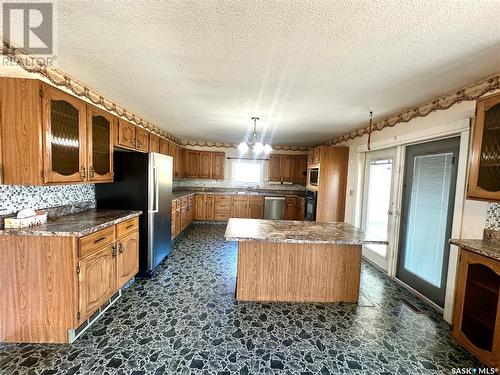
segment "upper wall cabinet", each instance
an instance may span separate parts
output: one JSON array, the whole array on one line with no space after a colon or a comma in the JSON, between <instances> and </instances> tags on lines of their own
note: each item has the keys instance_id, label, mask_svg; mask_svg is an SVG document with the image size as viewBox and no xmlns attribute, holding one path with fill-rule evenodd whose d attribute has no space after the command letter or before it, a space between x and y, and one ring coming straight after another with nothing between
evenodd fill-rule
<instances>
[{"instance_id":1,"label":"upper wall cabinet","mask_svg":"<svg viewBox=\"0 0 500 375\"><path fill-rule=\"evenodd\" d=\"M113 130L116 118L110 114L93 106L88 105L87 110L87 149L88 181L113 181Z\"/></svg>"},{"instance_id":2,"label":"upper wall cabinet","mask_svg":"<svg viewBox=\"0 0 500 375\"><path fill-rule=\"evenodd\" d=\"M92 181L99 182L112 181L112 145L114 116L89 105L83 101L38 80L9 78L0 78L0 113L2 184L37 185L61 183L74 183Z\"/></svg>"},{"instance_id":3,"label":"upper wall cabinet","mask_svg":"<svg viewBox=\"0 0 500 375\"><path fill-rule=\"evenodd\" d=\"M269 158L269 162L268 175L269 181L273 181L301 183L305 183L307 166L307 155L271 155Z\"/></svg>"},{"instance_id":4,"label":"upper wall cabinet","mask_svg":"<svg viewBox=\"0 0 500 375\"><path fill-rule=\"evenodd\" d=\"M43 135L45 142L44 165L44 182L81 182L87 179L86 142L86 103L49 85L43 84L41 89L42 105Z\"/></svg>"},{"instance_id":5,"label":"upper wall cabinet","mask_svg":"<svg viewBox=\"0 0 500 375\"><path fill-rule=\"evenodd\" d=\"M223 152L200 151L194 150L185 150L185 176L189 178L212 179L224 179L225 153Z\"/></svg>"},{"instance_id":6,"label":"upper wall cabinet","mask_svg":"<svg viewBox=\"0 0 500 375\"><path fill-rule=\"evenodd\" d=\"M138 151L147 152L149 151L149 133L145 130L136 126L128 121L119 118L118 129L118 135L116 139L116 146L124 148L133 149Z\"/></svg>"},{"instance_id":7,"label":"upper wall cabinet","mask_svg":"<svg viewBox=\"0 0 500 375\"><path fill-rule=\"evenodd\" d=\"M476 106L476 114L473 132L472 149L469 172L468 195L469 198L486 200L491 201L500 201L500 94L496 94L478 100Z\"/></svg>"}]
</instances>

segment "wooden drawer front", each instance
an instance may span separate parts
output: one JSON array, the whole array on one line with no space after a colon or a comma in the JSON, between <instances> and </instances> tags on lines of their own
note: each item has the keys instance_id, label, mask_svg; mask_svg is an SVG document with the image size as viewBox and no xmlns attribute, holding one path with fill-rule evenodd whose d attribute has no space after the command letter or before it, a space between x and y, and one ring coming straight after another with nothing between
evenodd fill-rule
<instances>
[{"instance_id":1,"label":"wooden drawer front","mask_svg":"<svg viewBox=\"0 0 500 375\"><path fill-rule=\"evenodd\" d=\"M216 202L215 205L215 211L231 211L231 202L224 202L220 203Z\"/></svg>"},{"instance_id":2,"label":"wooden drawer front","mask_svg":"<svg viewBox=\"0 0 500 375\"><path fill-rule=\"evenodd\" d=\"M115 227L113 226L84 237L79 239L79 256L84 257L103 247L114 243L115 239Z\"/></svg>"},{"instance_id":3,"label":"wooden drawer front","mask_svg":"<svg viewBox=\"0 0 500 375\"><path fill-rule=\"evenodd\" d=\"M187 198L188 204L192 204L193 202L193 196L190 196Z\"/></svg>"},{"instance_id":4,"label":"wooden drawer front","mask_svg":"<svg viewBox=\"0 0 500 375\"><path fill-rule=\"evenodd\" d=\"M175 205L176 209L180 209L181 207L181 200L179 199L175 201L176 207Z\"/></svg>"},{"instance_id":5,"label":"wooden drawer front","mask_svg":"<svg viewBox=\"0 0 500 375\"><path fill-rule=\"evenodd\" d=\"M181 201L181 207L185 207L186 206L188 201L187 198L182 198Z\"/></svg>"},{"instance_id":6,"label":"wooden drawer front","mask_svg":"<svg viewBox=\"0 0 500 375\"><path fill-rule=\"evenodd\" d=\"M177 205L177 201L175 200L173 200L171 205L171 209L174 210L176 209Z\"/></svg>"},{"instance_id":7,"label":"wooden drawer front","mask_svg":"<svg viewBox=\"0 0 500 375\"><path fill-rule=\"evenodd\" d=\"M136 231L138 231L138 218L136 217L131 219L118 224L117 225L116 227L117 233L116 232L117 238L121 238Z\"/></svg>"},{"instance_id":8,"label":"wooden drawer front","mask_svg":"<svg viewBox=\"0 0 500 375\"><path fill-rule=\"evenodd\" d=\"M223 212L217 211L214 216L214 220L219 221L225 221L229 220L230 216L230 211L221 211Z\"/></svg>"},{"instance_id":9,"label":"wooden drawer front","mask_svg":"<svg viewBox=\"0 0 500 375\"><path fill-rule=\"evenodd\" d=\"M296 202L296 198L294 197L286 197L286 203L289 204L295 204Z\"/></svg>"},{"instance_id":10,"label":"wooden drawer front","mask_svg":"<svg viewBox=\"0 0 500 375\"><path fill-rule=\"evenodd\" d=\"M215 201L218 202L229 201L229 203L232 199L232 197L231 196L223 195L215 195Z\"/></svg>"},{"instance_id":11,"label":"wooden drawer front","mask_svg":"<svg viewBox=\"0 0 500 375\"><path fill-rule=\"evenodd\" d=\"M233 199L234 202L245 202L247 201L249 197L247 196L234 196Z\"/></svg>"}]
</instances>

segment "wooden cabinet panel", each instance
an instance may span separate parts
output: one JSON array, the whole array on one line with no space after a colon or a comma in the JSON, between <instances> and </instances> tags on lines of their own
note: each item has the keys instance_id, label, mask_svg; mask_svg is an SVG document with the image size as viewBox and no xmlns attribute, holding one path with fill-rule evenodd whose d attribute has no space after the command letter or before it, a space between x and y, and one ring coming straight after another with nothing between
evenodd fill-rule
<instances>
[{"instance_id":1,"label":"wooden cabinet panel","mask_svg":"<svg viewBox=\"0 0 500 375\"><path fill-rule=\"evenodd\" d=\"M45 174L44 183L57 182L81 182L86 180L87 176L86 143L86 113L87 107L85 102L47 84L43 84L42 101L43 137L45 142L44 165Z\"/></svg>"},{"instance_id":2,"label":"wooden cabinet panel","mask_svg":"<svg viewBox=\"0 0 500 375\"><path fill-rule=\"evenodd\" d=\"M214 204L214 220L221 221L227 221L231 215L232 211L232 195L215 195Z\"/></svg>"},{"instance_id":3,"label":"wooden cabinet panel","mask_svg":"<svg viewBox=\"0 0 500 375\"><path fill-rule=\"evenodd\" d=\"M161 138L159 142L159 152L162 154L166 155L170 155L169 150L169 144L167 140L162 138Z\"/></svg>"},{"instance_id":4,"label":"wooden cabinet panel","mask_svg":"<svg viewBox=\"0 0 500 375\"><path fill-rule=\"evenodd\" d=\"M185 173L186 177L191 178L197 178L199 175L200 156L200 152L198 151L190 150L186 150L185 165Z\"/></svg>"},{"instance_id":5,"label":"wooden cabinet panel","mask_svg":"<svg viewBox=\"0 0 500 375\"><path fill-rule=\"evenodd\" d=\"M296 216L295 220L301 221L305 220L305 199L303 198L297 198L296 209Z\"/></svg>"},{"instance_id":6,"label":"wooden cabinet panel","mask_svg":"<svg viewBox=\"0 0 500 375\"><path fill-rule=\"evenodd\" d=\"M500 367L500 262L490 258L461 249L459 266L456 283L456 291L453 320L453 337L457 342L475 355L490 367Z\"/></svg>"},{"instance_id":7,"label":"wooden cabinet panel","mask_svg":"<svg viewBox=\"0 0 500 375\"><path fill-rule=\"evenodd\" d=\"M94 106L87 105L87 151L88 181L103 182L109 182L113 181L113 151L114 139L113 132L117 119L112 115Z\"/></svg>"},{"instance_id":8,"label":"wooden cabinet panel","mask_svg":"<svg viewBox=\"0 0 500 375\"><path fill-rule=\"evenodd\" d=\"M296 218L296 198L292 197L288 197L287 196L286 201L285 220L295 220Z\"/></svg>"},{"instance_id":9,"label":"wooden cabinet panel","mask_svg":"<svg viewBox=\"0 0 500 375\"><path fill-rule=\"evenodd\" d=\"M487 96L477 101L476 106L476 114L474 122L471 157L469 163L469 180L467 194L469 198L486 200L491 201L500 201L500 97L500 92L498 94Z\"/></svg>"},{"instance_id":10,"label":"wooden cabinet panel","mask_svg":"<svg viewBox=\"0 0 500 375\"><path fill-rule=\"evenodd\" d=\"M263 219L264 215L264 196L250 196L249 199L249 208L248 212L249 218L256 219Z\"/></svg>"},{"instance_id":11,"label":"wooden cabinet panel","mask_svg":"<svg viewBox=\"0 0 500 375\"><path fill-rule=\"evenodd\" d=\"M205 220L206 214L206 195L204 194L197 194L195 198L195 220L196 220L200 221Z\"/></svg>"},{"instance_id":12,"label":"wooden cabinet panel","mask_svg":"<svg viewBox=\"0 0 500 375\"><path fill-rule=\"evenodd\" d=\"M149 150L149 135L148 131L137 127L136 130L136 149L139 151L148 152Z\"/></svg>"},{"instance_id":13,"label":"wooden cabinet panel","mask_svg":"<svg viewBox=\"0 0 500 375\"><path fill-rule=\"evenodd\" d=\"M120 288L135 276L139 270L139 241L138 243L139 235L137 230L131 234L119 240L117 243L118 250L117 255L117 288Z\"/></svg>"},{"instance_id":14,"label":"wooden cabinet panel","mask_svg":"<svg viewBox=\"0 0 500 375\"><path fill-rule=\"evenodd\" d=\"M294 180L294 167L293 162L295 157L290 155L285 155L281 156L280 164L281 172L281 181L288 182L293 182Z\"/></svg>"},{"instance_id":15,"label":"wooden cabinet panel","mask_svg":"<svg viewBox=\"0 0 500 375\"><path fill-rule=\"evenodd\" d=\"M180 223L181 231L182 231L186 228L187 224L187 206L183 206L185 207L181 207L180 218Z\"/></svg>"},{"instance_id":16,"label":"wooden cabinet panel","mask_svg":"<svg viewBox=\"0 0 500 375\"><path fill-rule=\"evenodd\" d=\"M134 218L133 218L123 222L116 225L116 237L119 239L139 230L139 225L138 218L136 217Z\"/></svg>"},{"instance_id":17,"label":"wooden cabinet panel","mask_svg":"<svg viewBox=\"0 0 500 375\"><path fill-rule=\"evenodd\" d=\"M78 262L79 270L79 278L78 282L79 294L79 304L80 322L86 319L106 301L116 290L116 249L114 244L105 247L98 251L82 259Z\"/></svg>"},{"instance_id":18,"label":"wooden cabinet panel","mask_svg":"<svg viewBox=\"0 0 500 375\"><path fill-rule=\"evenodd\" d=\"M214 220L214 195L210 194L206 194L206 196L205 201L206 199L205 218L207 220Z\"/></svg>"},{"instance_id":19,"label":"wooden cabinet panel","mask_svg":"<svg viewBox=\"0 0 500 375\"><path fill-rule=\"evenodd\" d=\"M122 146L127 148L136 149L136 126L129 122L123 119L119 119L118 132L118 146Z\"/></svg>"},{"instance_id":20,"label":"wooden cabinet panel","mask_svg":"<svg viewBox=\"0 0 500 375\"><path fill-rule=\"evenodd\" d=\"M159 153L160 151L160 137L154 134L150 134L149 137L149 151Z\"/></svg>"},{"instance_id":21,"label":"wooden cabinet panel","mask_svg":"<svg viewBox=\"0 0 500 375\"><path fill-rule=\"evenodd\" d=\"M305 183L306 181L307 167L307 156L295 156L293 160L293 179L295 183Z\"/></svg>"},{"instance_id":22,"label":"wooden cabinet panel","mask_svg":"<svg viewBox=\"0 0 500 375\"><path fill-rule=\"evenodd\" d=\"M281 164L281 157L278 155L271 155L269 158L269 170L268 174L269 178L269 181L281 181L281 170L280 172Z\"/></svg>"},{"instance_id":23,"label":"wooden cabinet panel","mask_svg":"<svg viewBox=\"0 0 500 375\"><path fill-rule=\"evenodd\" d=\"M105 246L112 245L115 241L115 228L114 226L106 228L99 231L83 237L79 238L79 256L84 257L100 249Z\"/></svg>"},{"instance_id":24,"label":"wooden cabinet panel","mask_svg":"<svg viewBox=\"0 0 500 375\"><path fill-rule=\"evenodd\" d=\"M212 168L212 153L210 152L200 152L199 155L198 176L197 174L196 178L210 179L212 176L211 170Z\"/></svg>"},{"instance_id":25,"label":"wooden cabinet panel","mask_svg":"<svg viewBox=\"0 0 500 375\"><path fill-rule=\"evenodd\" d=\"M249 202L248 197L233 196L232 214L231 217L238 218L248 218L249 216L249 211L248 206Z\"/></svg>"},{"instance_id":26,"label":"wooden cabinet panel","mask_svg":"<svg viewBox=\"0 0 500 375\"><path fill-rule=\"evenodd\" d=\"M185 165L186 149L182 147L178 147L178 154L179 154L178 158L179 162L178 171L178 176L181 177L185 177Z\"/></svg>"},{"instance_id":27,"label":"wooden cabinet panel","mask_svg":"<svg viewBox=\"0 0 500 375\"><path fill-rule=\"evenodd\" d=\"M212 167L211 178L214 179L224 179L226 157L224 152L212 152L212 164L211 169Z\"/></svg>"}]
</instances>

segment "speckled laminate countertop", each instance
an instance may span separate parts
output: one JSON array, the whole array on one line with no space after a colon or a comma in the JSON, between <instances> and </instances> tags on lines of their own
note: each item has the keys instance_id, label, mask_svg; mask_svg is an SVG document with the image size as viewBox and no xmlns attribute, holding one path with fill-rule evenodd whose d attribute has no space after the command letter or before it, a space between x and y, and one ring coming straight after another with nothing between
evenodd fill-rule
<instances>
[{"instance_id":1,"label":"speckled laminate countertop","mask_svg":"<svg viewBox=\"0 0 500 375\"><path fill-rule=\"evenodd\" d=\"M225 233L226 240L231 241L253 241L287 243L316 243L346 245L360 245L368 243L377 244L387 244L387 242L380 240L349 224L332 222L324 223L305 221L260 220L256 219L242 219L230 218Z\"/></svg>"},{"instance_id":2,"label":"speckled laminate countertop","mask_svg":"<svg viewBox=\"0 0 500 375\"><path fill-rule=\"evenodd\" d=\"M37 226L27 228L15 229L5 229L0 231L0 235L31 236L61 236L80 237L90 234L140 215L142 211L119 210L97 209L92 209L84 211L50 219L44 224Z\"/></svg>"},{"instance_id":3,"label":"speckled laminate countertop","mask_svg":"<svg viewBox=\"0 0 500 375\"><path fill-rule=\"evenodd\" d=\"M206 193L211 194L244 196L249 195L274 196L293 196L301 198L304 198L305 194L305 191L287 190L262 190L256 191L254 190L248 191L244 189L201 189L199 190L181 190L173 191L172 196L172 200L174 200L198 194ZM238 194L238 192L245 192L245 194Z\"/></svg>"},{"instance_id":4,"label":"speckled laminate countertop","mask_svg":"<svg viewBox=\"0 0 500 375\"><path fill-rule=\"evenodd\" d=\"M484 239L451 239L450 243L455 245L463 249L500 261L500 242L495 242Z\"/></svg>"}]
</instances>

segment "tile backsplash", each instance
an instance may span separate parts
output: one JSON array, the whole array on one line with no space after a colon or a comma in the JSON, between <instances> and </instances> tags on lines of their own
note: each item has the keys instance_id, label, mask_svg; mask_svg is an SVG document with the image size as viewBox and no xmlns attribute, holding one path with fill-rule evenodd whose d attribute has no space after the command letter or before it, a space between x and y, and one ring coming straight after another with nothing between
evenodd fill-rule
<instances>
[{"instance_id":1,"label":"tile backsplash","mask_svg":"<svg viewBox=\"0 0 500 375\"><path fill-rule=\"evenodd\" d=\"M32 208L37 209L74 204L78 203L89 202L95 208L95 188L93 184L84 184L78 185L37 186L0 185L0 215L4 215L17 212L25 208Z\"/></svg>"},{"instance_id":2,"label":"tile backsplash","mask_svg":"<svg viewBox=\"0 0 500 375\"><path fill-rule=\"evenodd\" d=\"M204 188L245 188L246 186L239 185L235 185L230 179L221 180L203 179L189 179L185 178L183 179L175 179L173 183L173 188L197 188L195 187ZM280 184L264 183L258 185L260 189L271 190L305 190L305 186L298 184Z\"/></svg>"},{"instance_id":3,"label":"tile backsplash","mask_svg":"<svg viewBox=\"0 0 500 375\"><path fill-rule=\"evenodd\" d=\"M486 218L486 228L500 230L500 204L496 203L490 203L488 207Z\"/></svg>"}]
</instances>

